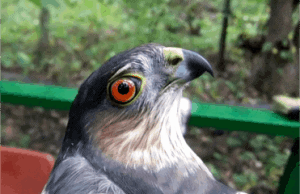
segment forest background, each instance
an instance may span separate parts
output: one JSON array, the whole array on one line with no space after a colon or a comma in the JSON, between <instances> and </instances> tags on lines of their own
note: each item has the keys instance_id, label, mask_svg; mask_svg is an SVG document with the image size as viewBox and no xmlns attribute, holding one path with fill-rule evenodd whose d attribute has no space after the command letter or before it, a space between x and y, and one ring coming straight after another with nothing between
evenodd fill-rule
<instances>
[{"instance_id":1,"label":"forest background","mask_svg":"<svg viewBox=\"0 0 300 194\"><path fill-rule=\"evenodd\" d=\"M1 0L2 15L1 34L2 51L1 62L1 72L2 80L13 80L30 83L39 83L72 87L78 87L86 77L112 56L120 52L146 43L155 42L165 46L180 47L198 52L212 64L216 76L203 75L200 79L193 81L183 95L195 102L208 102L270 108L273 96L279 94L295 97L299 95L299 9L297 0L153 0L149 1L117 0ZM222 136L212 128L189 127L186 137L186 141L207 165L217 179L237 189L256 193L276 193L279 181L289 156L293 140L286 137L262 135L239 131L226 132ZM57 156L65 130L68 118L68 111L45 110L39 107L32 108L2 104L1 125L1 141L3 145L39 150Z\"/></svg>"}]
</instances>

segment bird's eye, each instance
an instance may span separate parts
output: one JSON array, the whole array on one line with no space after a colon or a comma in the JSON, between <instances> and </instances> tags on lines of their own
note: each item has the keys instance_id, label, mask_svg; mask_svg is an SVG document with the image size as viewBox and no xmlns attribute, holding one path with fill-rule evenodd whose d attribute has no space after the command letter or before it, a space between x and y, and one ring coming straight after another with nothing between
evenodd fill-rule
<instances>
[{"instance_id":1,"label":"bird's eye","mask_svg":"<svg viewBox=\"0 0 300 194\"><path fill-rule=\"evenodd\" d=\"M137 87L135 83L131 79L125 78L121 78L123 79L119 79L112 83L110 91L113 99L118 102L125 103L126 103L132 100L135 96L137 92Z\"/></svg>"},{"instance_id":2,"label":"bird's eye","mask_svg":"<svg viewBox=\"0 0 300 194\"><path fill-rule=\"evenodd\" d=\"M123 76L122 77L114 78L114 77L108 81L108 85L107 90L108 98L115 104L121 106L127 106L134 102L141 95L146 82L146 80L144 76L140 74L134 73L126 73L128 74L123 74Z\"/></svg>"}]
</instances>

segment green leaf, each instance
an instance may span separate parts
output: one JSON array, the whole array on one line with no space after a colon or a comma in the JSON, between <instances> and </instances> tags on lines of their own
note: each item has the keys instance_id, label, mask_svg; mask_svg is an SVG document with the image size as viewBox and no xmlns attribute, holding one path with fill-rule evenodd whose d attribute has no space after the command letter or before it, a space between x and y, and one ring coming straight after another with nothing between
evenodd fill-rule
<instances>
[{"instance_id":1,"label":"green leaf","mask_svg":"<svg viewBox=\"0 0 300 194\"><path fill-rule=\"evenodd\" d=\"M26 148L28 148L30 141L30 136L28 135L24 135L21 139L19 143L21 147Z\"/></svg>"},{"instance_id":2,"label":"green leaf","mask_svg":"<svg viewBox=\"0 0 300 194\"><path fill-rule=\"evenodd\" d=\"M114 56L115 54L116 56L116 52L115 51L111 51L106 55L105 60L107 60Z\"/></svg>"},{"instance_id":3,"label":"green leaf","mask_svg":"<svg viewBox=\"0 0 300 194\"><path fill-rule=\"evenodd\" d=\"M83 10L85 11L81 11L78 15L78 17L83 18L85 18L93 13L92 12L91 10Z\"/></svg>"},{"instance_id":4,"label":"green leaf","mask_svg":"<svg viewBox=\"0 0 300 194\"><path fill-rule=\"evenodd\" d=\"M293 55L291 51L286 51L284 50L280 52L280 57L283 59L287 60L291 60L292 62L293 58Z\"/></svg>"},{"instance_id":5,"label":"green leaf","mask_svg":"<svg viewBox=\"0 0 300 194\"><path fill-rule=\"evenodd\" d=\"M84 1L84 5L88 8L91 9L95 6L94 3L96 2L92 1Z\"/></svg>"},{"instance_id":6,"label":"green leaf","mask_svg":"<svg viewBox=\"0 0 300 194\"><path fill-rule=\"evenodd\" d=\"M214 158L218 159L216 160L221 160L222 159L222 155L216 152L213 153Z\"/></svg>"},{"instance_id":7,"label":"green leaf","mask_svg":"<svg viewBox=\"0 0 300 194\"><path fill-rule=\"evenodd\" d=\"M81 65L80 61L76 60L72 62L72 69L76 71L80 70L81 69Z\"/></svg>"},{"instance_id":8,"label":"green leaf","mask_svg":"<svg viewBox=\"0 0 300 194\"><path fill-rule=\"evenodd\" d=\"M3 66L6 67L12 67L13 65L13 54L10 52L3 52L2 54L1 61Z\"/></svg>"},{"instance_id":9,"label":"green leaf","mask_svg":"<svg viewBox=\"0 0 300 194\"><path fill-rule=\"evenodd\" d=\"M240 156L242 160L251 160L255 159L255 155L251 152L247 151L243 153L240 155Z\"/></svg>"},{"instance_id":10,"label":"green leaf","mask_svg":"<svg viewBox=\"0 0 300 194\"><path fill-rule=\"evenodd\" d=\"M279 75L283 76L283 68L280 68L276 69L276 71Z\"/></svg>"},{"instance_id":11,"label":"green leaf","mask_svg":"<svg viewBox=\"0 0 300 194\"><path fill-rule=\"evenodd\" d=\"M221 177L219 170L212 164L208 163L207 162L207 166L215 178L220 179Z\"/></svg>"},{"instance_id":12,"label":"green leaf","mask_svg":"<svg viewBox=\"0 0 300 194\"><path fill-rule=\"evenodd\" d=\"M267 152L265 151L260 151L258 154L258 156L259 160L263 161L267 161L269 159L268 156Z\"/></svg>"},{"instance_id":13,"label":"green leaf","mask_svg":"<svg viewBox=\"0 0 300 194\"><path fill-rule=\"evenodd\" d=\"M191 132L190 130L191 135L199 136L201 134L201 130L199 128L195 127L191 127Z\"/></svg>"},{"instance_id":14,"label":"green leaf","mask_svg":"<svg viewBox=\"0 0 300 194\"><path fill-rule=\"evenodd\" d=\"M41 0L42 6L45 7L48 5L53 5L55 7L59 7L60 5L57 0Z\"/></svg>"},{"instance_id":15,"label":"green leaf","mask_svg":"<svg viewBox=\"0 0 300 194\"><path fill-rule=\"evenodd\" d=\"M75 2L70 0L64 0L64 1L66 4L67 5L72 8L74 8L77 4L76 0Z\"/></svg>"},{"instance_id":16,"label":"green leaf","mask_svg":"<svg viewBox=\"0 0 300 194\"><path fill-rule=\"evenodd\" d=\"M246 174L249 176L247 176L250 181L254 183L252 184L255 184L256 185L259 179L257 174L255 172L251 171L250 172Z\"/></svg>"},{"instance_id":17,"label":"green leaf","mask_svg":"<svg viewBox=\"0 0 300 194\"><path fill-rule=\"evenodd\" d=\"M42 0L28 0L31 2L41 8L42 8Z\"/></svg>"},{"instance_id":18,"label":"green leaf","mask_svg":"<svg viewBox=\"0 0 300 194\"><path fill-rule=\"evenodd\" d=\"M282 45L285 47L289 46L288 45L288 41L289 40L285 39L282 41Z\"/></svg>"},{"instance_id":19,"label":"green leaf","mask_svg":"<svg viewBox=\"0 0 300 194\"><path fill-rule=\"evenodd\" d=\"M6 117L4 113L2 113L1 116L1 121L3 121ZM2 127L2 129L3 129L3 128Z\"/></svg>"},{"instance_id":20,"label":"green leaf","mask_svg":"<svg viewBox=\"0 0 300 194\"><path fill-rule=\"evenodd\" d=\"M26 54L27 53L22 52L18 52L17 55L17 59L18 63L21 67L26 68L30 67L32 65L31 61L31 57Z\"/></svg>"},{"instance_id":21,"label":"green leaf","mask_svg":"<svg viewBox=\"0 0 300 194\"><path fill-rule=\"evenodd\" d=\"M264 146L266 143L266 139L268 138L264 135L257 135L255 138L250 140L250 144L253 148L257 150L261 150Z\"/></svg>"},{"instance_id":22,"label":"green leaf","mask_svg":"<svg viewBox=\"0 0 300 194\"><path fill-rule=\"evenodd\" d=\"M277 144L281 144L285 139L286 141L286 137L282 136L276 136L275 135L274 140Z\"/></svg>"},{"instance_id":23,"label":"green leaf","mask_svg":"<svg viewBox=\"0 0 300 194\"><path fill-rule=\"evenodd\" d=\"M234 181L239 185L245 185L248 181L247 177L244 175L234 174L233 177Z\"/></svg>"},{"instance_id":24,"label":"green leaf","mask_svg":"<svg viewBox=\"0 0 300 194\"><path fill-rule=\"evenodd\" d=\"M236 88L235 84L234 84L230 81L226 80L225 83L232 92L235 92L237 88Z\"/></svg>"},{"instance_id":25,"label":"green leaf","mask_svg":"<svg viewBox=\"0 0 300 194\"><path fill-rule=\"evenodd\" d=\"M270 42L265 42L263 45L262 51L264 52L269 51L271 51L272 47L272 43Z\"/></svg>"},{"instance_id":26,"label":"green leaf","mask_svg":"<svg viewBox=\"0 0 300 194\"><path fill-rule=\"evenodd\" d=\"M283 167L287 161L288 157L287 155L283 154L277 154L273 157L272 162L273 163L279 167Z\"/></svg>"},{"instance_id":27,"label":"green leaf","mask_svg":"<svg viewBox=\"0 0 300 194\"><path fill-rule=\"evenodd\" d=\"M232 137L228 137L227 140L227 144L232 147L237 147L242 145L242 141L239 139Z\"/></svg>"},{"instance_id":28,"label":"green leaf","mask_svg":"<svg viewBox=\"0 0 300 194\"><path fill-rule=\"evenodd\" d=\"M16 142L10 142L7 144L11 147L18 147L18 146Z\"/></svg>"}]
</instances>

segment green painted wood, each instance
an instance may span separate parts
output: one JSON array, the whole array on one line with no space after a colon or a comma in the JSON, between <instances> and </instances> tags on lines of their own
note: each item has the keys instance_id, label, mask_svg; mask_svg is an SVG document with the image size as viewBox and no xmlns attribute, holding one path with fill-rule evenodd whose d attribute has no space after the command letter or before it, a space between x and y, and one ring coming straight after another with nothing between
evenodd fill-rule
<instances>
[{"instance_id":1,"label":"green painted wood","mask_svg":"<svg viewBox=\"0 0 300 194\"><path fill-rule=\"evenodd\" d=\"M299 137L299 131L300 123L298 122L289 120L285 117L268 110L255 109L251 108L233 106L204 103L192 103L192 115L188 124L200 127L211 127L228 130L239 130L264 134L289 136L295 138ZM78 91L73 88L66 88L58 86L41 85L33 84L28 84L6 81L0 81L1 95L1 102L33 107L34 106L40 106L49 109L69 110L70 107ZM288 178L288 182L281 182L286 194L297 189L299 180L294 180L297 175L299 175L299 156L296 158L291 156L288 165L294 169L291 173L289 172L285 173L284 179Z\"/></svg>"},{"instance_id":2,"label":"green painted wood","mask_svg":"<svg viewBox=\"0 0 300 194\"><path fill-rule=\"evenodd\" d=\"M296 121L292 121L281 115L273 112L269 110L249 108L236 106L224 105L220 104L198 103L192 103L192 115L188 124L191 125L205 127L213 127L219 129L233 130L242 131L247 131L256 133L260 133L272 135L287 136L295 138L299 136L299 131L300 123Z\"/></svg>"},{"instance_id":3,"label":"green painted wood","mask_svg":"<svg viewBox=\"0 0 300 194\"><path fill-rule=\"evenodd\" d=\"M278 190L278 194L282 194L299 193L299 178L300 180L299 173L299 164L300 166L299 157L299 138L297 138L294 140L294 144L291 149L291 154L285 168L284 174L281 176L280 180L280 184Z\"/></svg>"},{"instance_id":4,"label":"green painted wood","mask_svg":"<svg viewBox=\"0 0 300 194\"><path fill-rule=\"evenodd\" d=\"M9 103L19 105L23 105L31 107L35 106L39 106L48 109L69 110L74 99L78 91L77 89L71 88L67 88L58 86L44 85L32 84L28 84L16 82L5 81L1 81L1 102Z\"/></svg>"},{"instance_id":5,"label":"green painted wood","mask_svg":"<svg viewBox=\"0 0 300 194\"><path fill-rule=\"evenodd\" d=\"M265 134L287 136L295 138L299 136L299 131L300 123L298 122L289 120L285 117L268 110L255 109L243 107L224 105L204 103L192 103L192 115L188 124L200 127L212 127L220 129L246 131ZM20 82L1 81L1 102L16 104L20 104L28 106L38 106L50 109L69 110L70 107L78 91L77 89L71 88L66 88L58 86L43 85L19 83Z\"/></svg>"}]
</instances>

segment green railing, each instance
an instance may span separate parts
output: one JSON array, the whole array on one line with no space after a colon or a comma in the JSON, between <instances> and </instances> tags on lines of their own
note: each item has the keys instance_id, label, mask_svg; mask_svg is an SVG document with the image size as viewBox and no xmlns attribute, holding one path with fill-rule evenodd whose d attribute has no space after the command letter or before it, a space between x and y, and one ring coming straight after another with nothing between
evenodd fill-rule
<instances>
[{"instance_id":1,"label":"green railing","mask_svg":"<svg viewBox=\"0 0 300 194\"><path fill-rule=\"evenodd\" d=\"M192 103L192 114L189 123L191 125L201 127L213 127L218 129L246 131L256 133L261 133L270 135L287 136L293 138L299 138L300 122L290 120L283 116L266 109L258 109L217 104L201 103ZM69 110L78 90L73 88L67 88L56 86L31 84L19 83L20 82L1 81L1 102L15 104L30 106L30 107L37 106L43 107L47 109ZM299 155L294 155L292 154L289 160L283 179L289 179L288 183L285 183L286 191L283 193L299 193ZM298 173L298 179L294 179L295 175L295 173Z\"/></svg>"},{"instance_id":2,"label":"green railing","mask_svg":"<svg viewBox=\"0 0 300 194\"><path fill-rule=\"evenodd\" d=\"M295 138L299 137L299 132L300 122L292 121L285 117L266 109L258 109L217 104L201 103L192 103L192 113L189 124L192 125L202 127L214 127L219 129L232 130L240 130L264 134L284 136ZM27 84L17 82L1 81L1 102L24 105L33 107L34 106L39 106L47 109L68 110L70 107L76 95L78 90L73 88L66 88L58 86Z\"/></svg>"}]
</instances>

